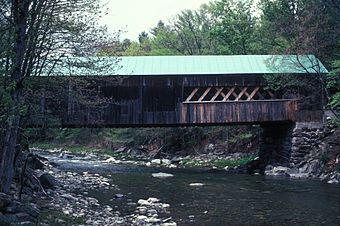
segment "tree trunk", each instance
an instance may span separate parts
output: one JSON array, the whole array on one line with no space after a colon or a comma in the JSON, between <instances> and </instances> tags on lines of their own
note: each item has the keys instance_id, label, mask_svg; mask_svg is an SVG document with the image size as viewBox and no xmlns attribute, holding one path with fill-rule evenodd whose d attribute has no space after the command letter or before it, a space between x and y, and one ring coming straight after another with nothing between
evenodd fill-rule
<instances>
[{"instance_id":1,"label":"tree trunk","mask_svg":"<svg viewBox=\"0 0 340 226\"><path fill-rule=\"evenodd\" d=\"M12 96L13 100L13 106L14 112L12 116L13 117L9 117L5 132L5 139L1 145L0 156L0 192L8 193L14 176L15 170L15 156L17 148L17 142L18 138L21 118L19 110L20 96L20 91L15 91Z\"/></svg>"},{"instance_id":2,"label":"tree trunk","mask_svg":"<svg viewBox=\"0 0 340 226\"><path fill-rule=\"evenodd\" d=\"M22 93L22 83L26 69L24 65L25 55L27 47L27 32L29 8L31 4L31 0L12 0L12 13L14 30L15 34L14 37L13 50L11 55L12 67L10 71L10 75L11 81L10 85L13 86L11 92L11 105L6 123L3 142L0 148L0 192L8 193L15 173L15 158L17 146L20 125L21 123L21 111L23 94Z\"/></svg>"}]
</instances>

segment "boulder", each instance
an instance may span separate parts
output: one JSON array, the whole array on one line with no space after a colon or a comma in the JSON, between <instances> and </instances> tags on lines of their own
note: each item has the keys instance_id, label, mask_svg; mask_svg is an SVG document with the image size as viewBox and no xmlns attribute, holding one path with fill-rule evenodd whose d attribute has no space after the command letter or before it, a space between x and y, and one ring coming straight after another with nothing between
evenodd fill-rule
<instances>
[{"instance_id":1,"label":"boulder","mask_svg":"<svg viewBox=\"0 0 340 226\"><path fill-rule=\"evenodd\" d=\"M294 168L289 168L286 172L287 176L291 177L292 178L307 178L308 176L308 174L300 172L298 168L296 167L292 167Z\"/></svg>"},{"instance_id":2,"label":"boulder","mask_svg":"<svg viewBox=\"0 0 340 226\"><path fill-rule=\"evenodd\" d=\"M200 187L205 185L202 183L190 183L189 186L196 187Z\"/></svg>"},{"instance_id":3,"label":"boulder","mask_svg":"<svg viewBox=\"0 0 340 226\"><path fill-rule=\"evenodd\" d=\"M122 194L115 194L115 198L118 199L120 199L124 197L124 195Z\"/></svg>"},{"instance_id":4,"label":"boulder","mask_svg":"<svg viewBox=\"0 0 340 226\"><path fill-rule=\"evenodd\" d=\"M33 169L36 170L40 169L40 170L44 168L45 164L42 162L40 157L36 155L34 155L30 156L27 160L28 166Z\"/></svg>"},{"instance_id":5,"label":"boulder","mask_svg":"<svg viewBox=\"0 0 340 226\"><path fill-rule=\"evenodd\" d=\"M167 178L173 177L174 175L173 174L158 172L160 173L153 173L152 175L153 177L162 179Z\"/></svg>"},{"instance_id":6,"label":"boulder","mask_svg":"<svg viewBox=\"0 0 340 226\"><path fill-rule=\"evenodd\" d=\"M152 163L150 164L159 165L162 163L161 159L154 159L150 162Z\"/></svg>"},{"instance_id":7,"label":"boulder","mask_svg":"<svg viewBox=\"0 0 340 226\"><path fill-rule=\"evenodd\" d=\"M55 189L58 184L58 183L54 177L50 174L49 173L46 173L42 174L39 178L39 180L41 184L44 187L42 188L51 189Z\"/></svg>"},{"instance_id":8,"label":"boulder","mask_svg":"<svg viewBox=\"0 0 340 226\"><path fill-rule=\"evenodd\" d=\"M310 175L316 175L320 173L321 171L321 165L319 161L320 160L313 160L311 161L307 163L306 163L299 168L299 172L302 173Z\"/></svg>"},{"instance_id":9,"label":"boulder","mask_svg":"<svg viewBox=\"0 0 340 226\"><path fill-rule=\"evenodd\" d=\"M150 197L149 197L147 201L151 203L156 203L160 202L160 200L156 198Z\"/></svg>"},{"instance_id":10,"label":"boulder","mask_svg":"<svg viewBox=\"0 0 340 226\"><path fill-rule=\"evenodd\" d=\"M274 176L286 176L289 169L288 167L278 166L275 167L271 166L267 166L265 170L265 175Z\"/></svg>"},{"instance_id":11,"label":"boulder","mask_svg":"<svg viewBox=\"0 0 340 226\"><path fill-rule=\"evenodd\" d=\"M59 155L59 158L68 159L74 158L74 156L70 154L65 152L64 150L63 153L62 151Z\"/></svg>"},{"instance_id":12,"label":"boulder","mask_svg":"<svg viewBox=\"0 0 340 226\"><path fill-rule=\"evenodd\" d=\"M338 180L334 178L335 179L332 179L326 182L329 184L336 184L340 182Z\"/></svg>"},{"instance_id":13,"label":"boulder","mask_svg":"<svg viewBox=\"0 0 340 226\"><path fill-rule=\"evenodd\" d=\"M149 206L152 204L148 201L143 199L140 199L140 201L139 199L137 203L142 206Z\"/></svg>"},{"instance_id":14,"label":"boulder","mask_svg":"<svg viewBox=\"0 0 340 226\"><path fill-rule=\"evenodd\" d=\"M171 165L171 160L167 159L162 159L162 164L167 166L170 165Z\"/></svg>"}]
</instances>

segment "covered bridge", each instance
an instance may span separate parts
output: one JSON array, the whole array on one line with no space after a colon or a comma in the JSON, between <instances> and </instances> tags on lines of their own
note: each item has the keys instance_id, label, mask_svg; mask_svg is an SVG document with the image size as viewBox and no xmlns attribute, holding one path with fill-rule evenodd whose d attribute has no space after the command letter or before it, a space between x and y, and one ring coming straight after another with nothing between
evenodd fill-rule
<instances>
[{"instance_id":1,"label":"covered bridge","mask_svg":"<svg viewBox=\"0 0 340 226\"><path fill-rule=\"evenodd\" d=\"M72 93L77 87L71 87L67 95L67 104L63 105L62 126L67 127L105 127L158 126L216 125L225 124L259 124L298 121L302 118L309 120L314 120L321 115L314 112L300 111L298 103L299 99L298 95L288 97L267 88L264 76L274 76L280 74L288 74L308 76L314 76L328 72L317 58L311 55L298 56L294 55L244 55L242 56L143 56L114 58L106 57L96 62L92 62L90 67L80 67L76 61L85 62L83 58L72 59L72 64L66 66L62 64L55 68L52 75L59 76L91 76L103 78L117 78L117 82L113 83L101 82L97 84L102 95L109 98L109 102L99 108L80 104L77 98L72 97Z\"/></svg>"}]
</instances>

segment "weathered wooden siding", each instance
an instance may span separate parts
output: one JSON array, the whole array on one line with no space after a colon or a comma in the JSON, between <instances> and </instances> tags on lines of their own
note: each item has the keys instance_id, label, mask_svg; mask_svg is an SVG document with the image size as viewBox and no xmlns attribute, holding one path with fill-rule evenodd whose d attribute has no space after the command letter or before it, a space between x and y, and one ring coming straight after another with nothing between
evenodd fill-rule
<instances>
[{"instance_id":1,"label":"weathered wooden siding","mask_svg":"<svg viewBox=\"0 0 340 226\"><path fill-rule=\"evenodd\" d=\"M245 123L260 124L270 122L280 122L295 121L301 119L303 116L297 114L297 100L284 100L277 96L272 100L246 99L252 97L252 91L257 90L264 85L261 75L244 75L226 76L220 75L216 76L212 75L210 76L138 76L125 78L120 82L114 83L110 82L106 82L105 78L96 78L95 84L101 92L104 97L111 98L109 102L102 105L92 106L81 103L71 94L76 91L77 86L67 88L62 103L58 108L58 116L61 120L61 127L120 127L137 126L141 127L146 126L178 126L210 124L240 124ZM237 88L237 95L247 86L249 90L242 98L237 101L228 100L226 101L218 101L224 98L213 98L216 92L220 87L224 87L226 95L230 88ZM186 101L192 90L199 88L203 93L207 88L215 91L208 95L199 102L200 98L195 97L192 102ZM35 122L31 124L40 124ZM208 99L211 101L204 101Z\"/></svg>"},{"instance_id":2,"label":"weathered wooden siding","mask_svg":"<svg viewBox=\"0 0 340 226\"><path fill-rule=\"evenodd\" d=\"M295 114L297 105L297 101L293 100L280 100L276 101L245 101L233 102L203 103L193 103L187 104L185 103L181 105L181 113L180 122L184 124L209 124L232 123L251 123L260 124L266 122L293 121L295 120Z\"/></svg>"},{"instance_id":3,"label":"weathered wooden siding","mask_svg":"<svg viewBox=\"0 0 340 226\"><path fill-rule=\"evenodd\" d=\"M279 101L250 101L230 102L208 103L192 103L188 104L184 103L180 104L178 109L175 111L144 112L136 110L139 105L133 106L133 102L126 114L122 114L121 109L112 105L107 109L92 111L89 109L84 109L66 117L63 122L63 126L72 126L76 127L83 126L101 126L105 127L136 126L164 126L214 124L242 124L249 123L258 124L270 122L280 122L295 121L297 101L293 100L283 100Z\"/></svg>"}]
</instances>

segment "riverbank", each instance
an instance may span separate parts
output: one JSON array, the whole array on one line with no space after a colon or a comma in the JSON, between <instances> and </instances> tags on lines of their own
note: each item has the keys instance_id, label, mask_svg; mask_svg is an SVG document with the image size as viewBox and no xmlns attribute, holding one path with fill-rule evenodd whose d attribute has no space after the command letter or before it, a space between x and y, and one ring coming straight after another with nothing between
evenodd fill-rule
<instances>
[{"instance_id":1,"label":"riverbank","mask_svg":"<svg viewBox=\"0 0 340 226\"><path fill-rule=\"evenodd\" d=\"M319 179L328 183L340 183L340 134L339 127L335 124L329 123L322 127L309 127L304 125L300 127L296 127L292 134L292 152L288 155L292 156L286 165L272 164L268 164L263 172L256 170L256 163L254 168L252 164L260 160L255 152L240 153L216 152L216 147L212 144L205 145L206 153L201 153L197 152L190 155L160 154L161 150L155 151L159 154L154 154L155 150L150 150L140 147L131 148L123 147L113 150L91 149L86 148L83 150L79 147L47 149L48 153L56 155L62 158L81 158L85 160L99 160L104 163L115 164L131 164L150 167L179 168L199 169L203 172L216 171L221 171L231 173L262 173L269 176L289 177L295 179L306 178ZM36 151L41 152L45 149L37 148L32 148ZM309 126L314 124L305 124Z\"/></svg>"},{"instance_id":2,"label":"riverbank","mask_svg":"<svg viewBox=\"0 0 340 226\"><path fill-rule=\"evenodd\" d=\"M302 191L305 197L313 198L320 195L325 190L334 196L336 185L327 188L325 183L320 183L302 179L293 181L285 179L272 179L257 175L247 175L220 173L210 170L201 171L179 168L166 168L162 165L146 166L147 162L140 164L136 161L128 160L115 163L108 161L112 157L89 154L85 156L72 155L64 152L59 153L51 151L39 153L43 158L39 157L44 165L43 169L35 170L36 175L40 180L45 190L24 195L24 203L26 198L35 197L25 201L37 208L37 216L29 219L14 219L26 225L117 225L161 225L174 226L176 221L179 225L212 225L221 223L235 223L235 216L242 215L236 222L246 225L250 217L241 213L246 201L251 204L265 202L271 211L275 207L270 204L269 197L276 199L276 194L283 194L288 191L290 195L299 195ZM275 214L271 214L261 219L255 219L258 224L269 224L278 221ZM292 218L293 225L301 218L299 214L303 214L304 209L301 205L297 210L298 216ZM260 205L250 212L257 216L262 214L263 207ZM310 223L321 220L308 217L303 217ZM334 207L335 203L327 203L327 197L324 204ZM335 218L329 218L327 222L334 223ZM320 189L310 188L321 185ZM262 197L258 200L253 200L254 197ZM225 205L229 211L224 212ZM317 211L324 207L317 207ZM42 175L46 180L41 180ZM159 172L165 172L161 176ZM273 204L278 202L273 200Z\"/></svg>"},{"instance_id":3,"label":"riverbank","mask_svg":"<svg viewBox=\"0 0 340 226\"><path fill-rule=\"evenodd\" d=\"M284 176L297 179L304 178L320 179L320 180L331 184L336 183L334 184L340 183L340 129L337 123L328 122L327 124L322 125L310 123L303 123L297 124L292 133L292 144L290 156L290 160L288 165L267 165L264 174L271 176Z\"/></svg>"},{"instance_id":4,"label":"riverbank","mask_svg":"<svg viewBox=\"0 0 340 226\"><path fill-rule=\"evenodd\" d=\"M135 206L135 213L127 215L122 215L118 210L114 210L111 206L102 204L95 198L90 196L89 192L94 190L103 191L115 191L118 193L112 195L111 199L119 199L123 197L119 192L119 188L113 183L112 179L103 176L97 173L85 172L74 172L78 169L67 171L58 168L58 162L50 161L46 158L35 155L34 164L40 166L33 173L37 179L40 187L32 187L23 190L23 194L19 197L21 186L16 183L13 184L10 195L0 193L0 225L22 225L29 226L38 225L42 226L53 225L115 225L123 226L128 225L147 225L176 226L176 223L172 221L169 209L170 205L162 202L156 198L151 198L141 199L135 203L131 202L129 205Z\"/></svg>"},{"instance_id":5,"label":"riverbank","mask_svg":"<svg viewBox=\"0 0 340 226\"><path fill-rule=\"evenodd\" d=\"M168 181L167 186L172 183L172 177L177 177L177 172L188 168L187 172L206 173L204 175L214 174L223 172L224 177L236 173L247 173L249 164L257 160L256 153L234 153L218 152L212 144L206 145L207 152L188 155L154 155L150 156L150 152L141 148L120 148L114 151L76 148L60 148L52 149L32 148L25 158L29 160L26 172L30 179L21 180L19 175L11 190L11 195L0 194L0 225L7 225L13 222L20 222L20 225L124 225L164 225L171 226L175 225L168 203L163 203L157 198L164 199L162 192L157 197L147 193L132 199L126 193L122 194L117 182L108 172L119 172L120 168L130 166L143 172L148 172L147 180L152 177L161 182ZM308 179L319 179L328 184L337 184L340 180L340 150L339 143L340 135L339 128L334 125L319 128L303 127L294 128L292 142L292 156L290 165L286 166L278 165L268 165L264 174L274 179L287 177L301 181ZM188 182L186 186L195 189L206 188L205 179ZM89 195L94 191L101 191L108 195L109 203L100 199L99 195ZM112 203L119 203L122 198L127 202L121 206L112 207ZM129 211L120 211L123 206L129 206ZM195 221L191 217L188 222ZM255 174L261 173L255 170ZM153 169L149 173L148 169Z\"/></svg>"},{"instance_id":6,"label":"riverbank","mask_svg":"<svg viewBox=\"0 0 340 226\"><path fill-rule=\"evenodd\" d=\"M252 215L263 216L263 219L255 218L254 220L259 224L270 224L277 221L277 213L267 212L268 216L262 211L272 211L277 202L285 202L277 200L278 193L283 200L287 194L298 203L290 203L295 207L301 200L301 193L305 198L310 197L311 201L317 196L324 196L323 191L328 191L335 201L337 196L333 192L339 188L332 184L328 189L326 184L302 179L292 181L285 179L272 179L257 175L241 175L211 172L201 173L186 169L171 169L148 167L138 165L106 163L93 159L89 162L93 167L87 171L92 175L97 174L105 178L110 179L109 183L113 183L117 186L106 189L92 189L87 196L94 197L101 206L110 206L114 211L118 209L123 217L132 213L137 214L137 205L141 198L146 201L150 197L157 197L170 205L170 216L180 225L217 225L224 222L228 225L235 221L236 216L241 216L238 224L246 224L251 222L248 214ZM55 162L62 171L75 173L82 175L85 166L90 160L81 160L75 157L70 159L59 158ZM305 209L302 204L296 211L297 215L290 218L291 225L297 224L302 215L306 223L312 223L317 218L303 215ZM172 174L174 176L163 179L152 177L153 173L164 172ZM259 204L254 210L241 211L244 205L254 206L255 202ZM314 204L311 212L320 211L321 206ZM334 207L334 203L330 204L318 197L325 205ZM330 217L327 222L333 223L328 225L334 225L334 219ZM139 203L148 206L148 202L142 201ZM145 210L141 208L142 216L148 216L143 214ZM290 216L292 210L287 210ZM314 186L322 186L315 189ZM162 217L162 221L168 218ZM233 217L227 218L228 214ZM150 214L155 213L151 210Z\"/></svg>"},{"instance_id":7,"label":"riverbank","mask_svg":"<svg viewBox=\"0 0 340 226\"><path fill-rule=\"evenodd\" d=\"M240 154L236 154L229 156L217 156L213 154L206 155L181 157L176 156L171 159L147 159L142 156L136 157L124 155L120 152L114 153L115 158L110 155L87 151L83 153L68 151L60 149L45 150L36 148L32 148L27 156L28 166L26 170L32 177L36 178L36 184L25 183L21 186L22 181L18 180L13 184L10 195L0 194L0 225L37 225L137 225L156 225L173 226L177 224L172 220L169 210L169 204L160 202L157 198L140 197L138 201L126 203L136 207L133 214L127 215L121 214L118 210L114 210L112 206L100 204L96 198L89 196L89 191L98 190L115 192L110 199L119 199L126 196L119 193L119 189L110 178L85 170L109 171L108 167L115 165L134 165L139 167L158 168L162 169L167 168L191 168L203 172L221 171L236 170L242 162L250 161L253 157ZM153 177L163 179L165 174L161 173ZM63 161L67 165L71 164L69 168L61 167ZM202 186L199 182L189 186ZM18 197L21 189L23 194ZM76 163L75 167L71 163Z\"/></svg>"},{"instance_id":8,"label":"riverbank","mask_svg":"<svg viewBox=\"0 0 340 226\"><path fill-rule=\"evenodd\" d=\"M204 171L209 171L214 170L219 171L223 171L231 173L247 173L246 165L257 158L256 153L236 153L217 155L213 153L182 156L173 155L166 158L149 158L147 154L143 154L137 149L132 149L123 152L121 149L111 152L104 152L101 150L84 151L80 152L73 149L43 149L35 147L37 148L30 148L33 152L44 155L51 155L63 159L73 159L93 161L97 161L109 164L128 164L151 167L170 168L192 169L196 169ZM137 155L133 153L138 153Z\"/></svg>"}]
</instances>

